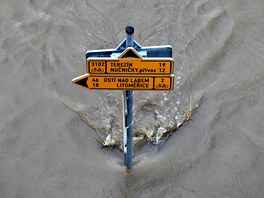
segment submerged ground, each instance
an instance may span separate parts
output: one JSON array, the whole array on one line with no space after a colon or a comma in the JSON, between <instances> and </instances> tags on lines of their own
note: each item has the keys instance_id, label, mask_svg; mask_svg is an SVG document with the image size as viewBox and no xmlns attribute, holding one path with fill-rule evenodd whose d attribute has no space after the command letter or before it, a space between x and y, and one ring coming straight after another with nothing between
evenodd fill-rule
<instances>
[{"instance_id":1,"label":"submerged ground","mask_svg":"<svg viewBox=\"0 0 264 198\"><path fill-rule=\"evenodd\" d=\"M264 194L264 157L263 106L264 49L263 30L264 1L260 0L222 0L191 0L119 1L101 0L97 1L79 0L75 1L63 0L51 0L47 1L33 0L18 1L10 0L1 0L0 5L0 170L0 198L21 197L152 197L175 197L192 198L203 197L262 198ZM173 56L175 63L175 89L171 92L136 92L134 96L134 132L159 139L161 134L173 128L180 123L191 103L193 109L192 120L177 130L166 142L159 146L155 146L143 144L134 148L134 167L128 172L123 164L123 153L116 149L102 149L96 139L103 140L110 135L115 141L120 141L122 137L121 91L87 91L71 84L71 79L85 73L85 51L93 49L115 48L125 37L124 27L132 24L135 28L135 38L142 46L170 44L173 48Z\"/></svg>"}]
</instances>

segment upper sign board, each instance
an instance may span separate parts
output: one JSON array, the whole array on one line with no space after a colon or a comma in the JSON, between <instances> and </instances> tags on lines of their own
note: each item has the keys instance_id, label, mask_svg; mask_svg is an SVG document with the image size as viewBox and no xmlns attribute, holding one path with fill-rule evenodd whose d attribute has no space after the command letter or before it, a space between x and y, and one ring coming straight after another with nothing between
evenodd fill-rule
<instances>
[{"instance_id":1,"label":"upper sign board","mask_svg":"<svg viewBox=\"0 0 264 198\"><path fill-rule=\"evenodd\" d=\"M125 52L120 55L118 59L116 58L88 58L86 67L87 73L94 74L118 74L149 75L168 75L173 73L174 64L172 58L142 58L132 47L126 49Z\"/></svg>"}]
</instances>

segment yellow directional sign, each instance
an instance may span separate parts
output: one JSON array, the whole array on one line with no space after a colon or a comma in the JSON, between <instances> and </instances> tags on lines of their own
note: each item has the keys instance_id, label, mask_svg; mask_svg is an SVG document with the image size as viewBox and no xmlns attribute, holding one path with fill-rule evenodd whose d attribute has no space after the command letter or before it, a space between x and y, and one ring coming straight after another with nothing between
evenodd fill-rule
<instances>
[{"instance_id":1,"label":"yellow directional sign","mask_svg":"<svg viewBox=\"0 0 264 198\"><path fill-rule=\"evenodd\" d=\"M172 76L117 76L113 75L111 76L107 75L95 76L90 76L88 73L84 75L76 78L72 80L73 83L80 86L90 89L102 89L123 90L172 90L174 86L174 77Z\"/></svg>"},{"instance_id":2,"label":"yellow directional sign","mask_svg":"<svg viewBox=\"0 0 264 198\"><path fill-rule=\"evenodd\" d=\"M125 59L108 59L106 58L102 59L96 58L98 59L88 59L87 62L87 72L91 74L135 74L162 75L168 75L173 73L173 61L171 58L157 59L147 59L149 58L141 59L134 59L129 60Z\"/></svg>"},{"instance_id":3,"label":"yellow directional sign","mask_svg":"<svg viewBox=\"0 0 264 198\"><path fill-rule=\"evenodd\" d=\"M87 73L94 74L119 74L152 75L168 75L173 73L174 64L172 58L142 58L133 48L129 48L123 53L122 53L118 59L108 58L88 58L86 67Z\"/></svg>"}]
</instances>

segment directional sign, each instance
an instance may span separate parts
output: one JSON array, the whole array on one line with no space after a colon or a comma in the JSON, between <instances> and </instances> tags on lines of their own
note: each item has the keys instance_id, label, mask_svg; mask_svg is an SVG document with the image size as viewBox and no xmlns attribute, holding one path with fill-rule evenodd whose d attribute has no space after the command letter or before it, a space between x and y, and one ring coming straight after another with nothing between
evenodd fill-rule
<instances>
[{"instance_id":1,"label":"directional sign","mask_svg":"<svg viewBox=\"0 0 264 198\"><path fill-rule=\"evenodd\" d=\"M76 78L72 80L73 83L80 86L84 87L88 89L102 89L123 90L172 90L174 86L174 77L172 76L159 76L161 77L153 76L117 76L113 75L113 76L108 75L94 76L90 76L88 73L84 75Z\"/></svg>"},{"instance_id":2,"label":"directional sign","mask_svg":"<svg viewBox=\"0 0 264 198\"><path fill-rule=\"evenodd\" d=\"M145 74L154 75L165 75L172 74L173 72L173 61L171 58L163 59L138 59L132 60L121 59L117 60L109 59L101 59L97 58L99 59L88 59L87 62L87 72L91 74L142 74L147 75Z\"/></svg>"},{"instance_id":3,"label":"directional sign","mask_svg":"<svg viewBox=\"0 0 264 198\"><path fill-rule=\"evenodd\" d=\"M168 75L173 73L174 64L172 58L143 58L132 48L128 48L125 52L120 55L118 59L110 58L88 58L86 67L87 73L94 74L121 74L150 75Z\"/></svg>"}]
</instances>

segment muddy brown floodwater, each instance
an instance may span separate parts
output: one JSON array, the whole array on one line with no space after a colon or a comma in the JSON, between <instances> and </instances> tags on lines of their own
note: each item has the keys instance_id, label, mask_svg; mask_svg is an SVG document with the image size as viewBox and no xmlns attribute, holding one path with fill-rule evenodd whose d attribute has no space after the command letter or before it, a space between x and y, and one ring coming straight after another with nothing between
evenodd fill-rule
<instances>
[{"instance_id":1,"label":"muddy brown floodwater","mask_svg":"<svg viewBox=\"0 0 264 198\"><path fill-rule=\"evenodd\" d=\"M112 1L108 0L50 0L46 1L36 0L0 0L0 173L0 198L92 197L133 197L220 198L224 197L241 198L260 198L264 197L264 68L264 22L264 0L137 0L133 1L121 0ZM123 155L119 149L103 148L97 141L108 141L117 146L122 140L122 118L121 91L89 91L75 86L70 82L73 78L85 73L85 51L93 49L115 48L125 37L125 28L128 24L135 27L135 39L143 46L170 44L173 48L175 88L172 92L162 92L136 91L134 95L134 135L143 136L152 143L148 144L144 141L134 147L134 167L127 171L123 164ZM192 110L191 120L175 131L176 127L181 123L191 103ZM165 133L171 133L170 138L166 141L162 138Z\"/></svg>"}]
</instances>

